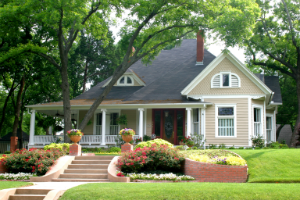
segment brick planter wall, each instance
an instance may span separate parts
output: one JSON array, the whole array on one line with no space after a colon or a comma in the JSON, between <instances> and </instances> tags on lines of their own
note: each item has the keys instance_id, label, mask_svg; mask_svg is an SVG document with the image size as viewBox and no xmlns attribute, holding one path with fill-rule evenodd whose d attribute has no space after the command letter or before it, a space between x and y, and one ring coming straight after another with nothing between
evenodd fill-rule
<instances>
[{"instance_id":1,"label":"brick planter wall","mask_svg":"<svg viewBox=\"0 0 300 200\"><path fill-rule=\"evenodd\" d=\"M236 166L222 165L206 163L195 161L186 158L185 161L184 169L184 173L185 175L189 175L195 178L197 182L231 182L242 183L247 181L247 171L248 167L246 166Z\"/></svg>"},{"instance_id":2,"label":"brick planter wall","mask_svg":"<svg viewBox=\"0 0 300 200\"><path fill-rule=\"evenodd\" d=\"M0 173L3 173L8 172L3 163L0 162Z\"/></svg>"}]
</instances>

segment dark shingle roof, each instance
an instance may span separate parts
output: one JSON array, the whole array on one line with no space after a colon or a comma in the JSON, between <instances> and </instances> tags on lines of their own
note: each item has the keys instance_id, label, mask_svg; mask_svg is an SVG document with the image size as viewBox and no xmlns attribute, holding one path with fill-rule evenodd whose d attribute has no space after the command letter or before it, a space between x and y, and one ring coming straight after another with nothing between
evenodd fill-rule
<instances>
[{"instance_id":1,"label":"dark shingle roof","mask_svg":"<svg viewBox=\"0 0 300 200\"><path fill-rule=\"evenodd\" d=\"M9 138L12 136L12 132L9 133L5 135L1 138L1 141L8 141L12 140ZM23 141L29 141L29 135L23 131ZM21 133L20 129L19 128L17 131L17 136L20 141Z\"/></svg>"},{"instance_id":2,"label":"dark shingle roof","mask_svg":"<svg viewBox=\"0 0 300 200\"><path fill-rule=\"evenodd\" d=\"M277 76L266 76L264 77L265 83L274 93L274 95L272 101L274 101L274 103L282 103L281 91L279 83L279 77Z\"/></svg>"}]
</instances>

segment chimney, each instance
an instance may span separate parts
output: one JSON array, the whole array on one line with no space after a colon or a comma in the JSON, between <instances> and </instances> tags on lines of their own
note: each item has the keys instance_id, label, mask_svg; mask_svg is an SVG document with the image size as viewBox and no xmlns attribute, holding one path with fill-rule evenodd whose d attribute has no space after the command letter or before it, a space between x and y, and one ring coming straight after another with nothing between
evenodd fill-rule
<instances>
[{"instance_id":1,"label":"chimney","mask_svg":"<svg viewBox=\"0 0 300 200\"><path fill-rule=\"evenodd\" d=\"M203 65L204 53L204 32L203 30L199 30L197 34L197 53L196 51L197 56L196 65Z\"/></svg>"}]
</instances>

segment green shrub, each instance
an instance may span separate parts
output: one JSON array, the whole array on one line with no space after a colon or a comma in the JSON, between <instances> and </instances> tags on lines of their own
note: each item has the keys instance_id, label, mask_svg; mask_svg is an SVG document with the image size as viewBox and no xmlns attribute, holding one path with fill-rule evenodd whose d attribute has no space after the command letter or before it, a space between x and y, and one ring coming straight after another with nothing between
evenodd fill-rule
<instances>
[{"instance_id":1,"label":"green shrub","mask_svg":"<svg viewBox=\"0 0 300 200\"><path fill-rule=\"evenodd\" d=\"M194 150L198 150L199 149L195 146L190 149Z\"/></svg>"},{"instance_id":2,"label":"green shrub","mask_svg":"<svg viewBox=\"0 0 300 200\"><path fill-rule=\"evenodd\" d=\"M11 152L9 151L5 151L4 154L11 154Z\"/></svg>"},{"instance_id":3,"label":"green shrub","mask_svg":"<svg viewBox=\"0 0 300 200\"><path fill-rule=\"evenodd\" d=\"M226 147L227 146L223 143L221 144L220 144L218 148L221 149L225 149Z\"/></svg>"},{"instance_id":4,"label":"green shrub","mask_svg":"<svg viewBox=\"0 0 300 200\"><path fill-rule=\"evenodd\" d=\"M181 145L179 146L174 147L179 150L184 150L183 146Z\"/></svg>"},{"instance_id":5,"label":"green shrub","mask_svg":"<svg viewBox=\"0 0 300 200\"><path fill-rule=\"evenodd\" d=\"M285 149L289 148L287 144L280 143L276 142L271 142L273 143L268 144L268 148L269 147L273 149Z\"/></svg>"},{"instance_id":6,"label":"green shrub","mask_svg":"<svg viewBox=\"0 0 300 200\"><path fill-rule=\"evenodd\" d=\"M59 149L61 151L65 151L67 154L69 151L70 144L68 143L51 143L51 144L44 146L44 150Z\"/></svg>"},{"instance_id":7,"label":"green shrub","mask_svg":"<svg viewBox=\"0 0 300 200\"><path fill-rule=\"evenodd\" d=\"M217 146L214 144L209 144L209 147L207 148L212 149L217 149Z\"/></svg>"},{"instance_id":8,"label":"green shrub","mask_svg":"<svg viewBox=\"0 0 300 200\"><path fill-rule=\"evenodd\" d=\"M116 152L117 153L121 152L121 149L118 147L112 147L107 151L110 153Z\"/></svg>"},{"instance_id":9,"label":"green shrub","mask_svg":"<svg viewBox=\"0 0 300 200\"><path fill-rule=\"evenodd\" d=\"M144 134L143 139L144 142L152 140L151 139L151 137L147 135L145 135Z\"/></svg>"},{"instance_id":10,"label":"green shrub","mask_svg":"<svg viewBox=\"0 0 300 200\"><path fill-rule=\"evenodd\" d=\"M261 138L263 137L261 136L257 136L259 137L253 137L251 138L253 146L253 147L257 148L255 147L263 148L265 145L265 140Z\"/></svg>"},{"instance_id":11,"label":"green shrub","mask_svg":"<svg viewBox=\"0 0 300 200\"><path fill-rule=\"evenodd\" d=\"M117 166L122 172L129 173L148 172L146 171L161 170L171 172L177 172L181 171L181 167L183 163L184 159L183 155L180 154L179 151L166 145L161 145L161 146L152 143L152 147L147 147L141 148L139 147L135 149L135 151L124 153L118 160Z\"/></svg>"},{"instance_id":12,"label":"green shrub","mask_svg":"<svg viewBox=\"0 0 300 200\"><path fill-rule=\"evenodd\" d=\"M244 147L240 147L237 149L244 149Z\"/></svg>"},{"instance_id":13,"label":"green shrub","mask_svg":"<svg viewBox=\"0 0 300 200\"><path fill-rule=\"evenodd\" d=\"M253 149L263 149L260 147L256 147Z\"/></svg>"},{"instance_id":14,"label":"green shrub","mask_svg":"<svg viewBox=\"0 0 300 200\"><path fill-rule=\"evenodd\" d=\"M158 145L156 146L166 145L171 148L173 148L173 144L172 144L165 140L161 139L155 139L153 140L152 140L144 142L140 142L139 144L135 146L135 149L139 148L150 147L154 144Z\"/></svg>"},{"instance_id":15,"label":"green shrub","mask_svg":"<svg viewBox=\"0 0 300 200\"><path fill-rule=\"evenodd\" d=\"M234 145L230 147L228 148L230 149L235 149Z\"/></svg>"},{"instance_id":16,"label":"green shrub","mask_svg":"<svg viewBox=\"0 0 300 200\"><path fill-rule=\"evenodd\" d=\"M64 155L64 151L61 151L57 149L53 148L49 150L35 149L33 148L29 150L24 149L18 150L17 150L13 153L9 155L5 159L1 161L5 166L10 173L17 173L21 172L30 173L35 173L39 176L44 175L50 168L58 158Z\"/></svg>"}]
</instances>

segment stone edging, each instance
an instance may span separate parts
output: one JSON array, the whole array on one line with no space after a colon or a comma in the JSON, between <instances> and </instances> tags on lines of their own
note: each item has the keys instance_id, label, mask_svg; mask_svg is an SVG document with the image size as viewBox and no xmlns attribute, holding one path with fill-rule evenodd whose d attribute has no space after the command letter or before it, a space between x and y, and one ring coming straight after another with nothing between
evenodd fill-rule
<instances>
[{"instance_id":1,"label":"stone edging","mask_svg":"<svg viewBox=\"0 0 300 200\"><path fill-rule=\"evenodd\" d=\"M128 177L120 177L116 176L116 173L117 169L116 164L120 156L115 156L111 161L108 167L108 179L112 182L130 182L130 178Z\"/></svg>"}]
</instances>

